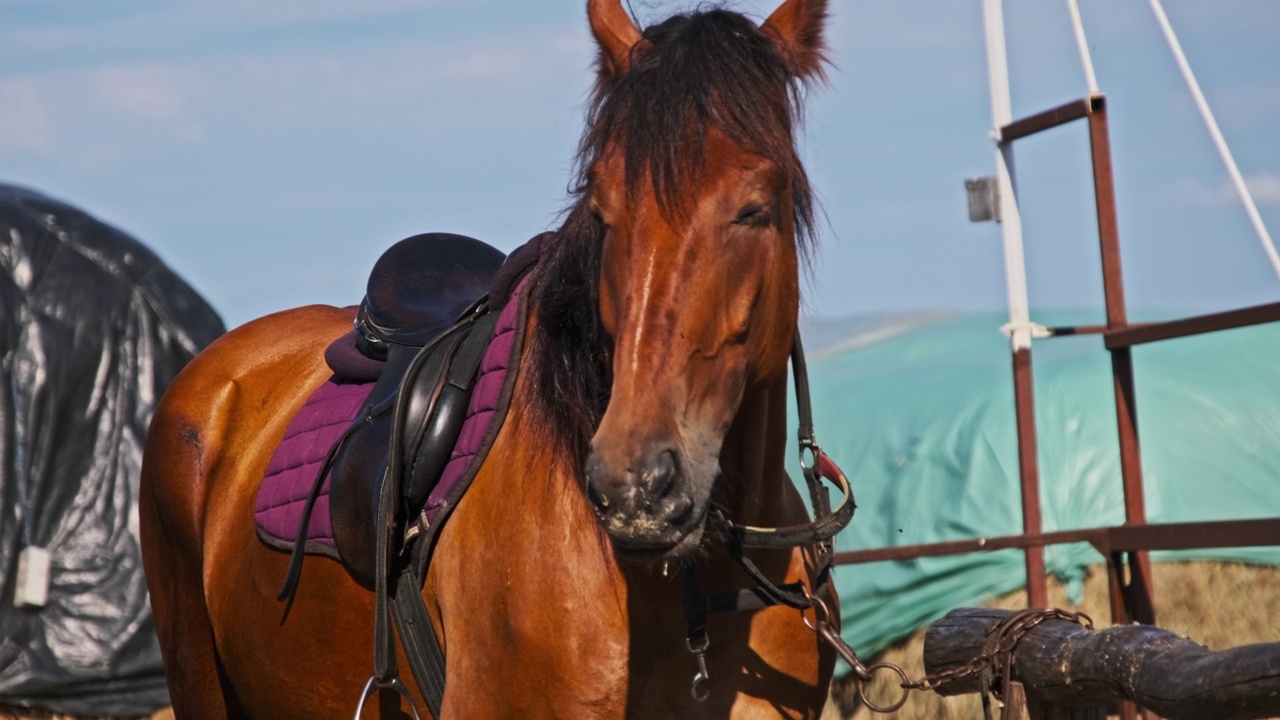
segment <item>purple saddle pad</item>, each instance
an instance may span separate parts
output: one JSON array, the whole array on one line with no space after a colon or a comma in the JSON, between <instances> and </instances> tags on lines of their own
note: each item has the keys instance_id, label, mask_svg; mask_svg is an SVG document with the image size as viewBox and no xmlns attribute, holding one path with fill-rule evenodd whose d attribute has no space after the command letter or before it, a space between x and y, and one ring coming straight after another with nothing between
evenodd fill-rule
<instances>
[{"instance_id":1,"label":"purple saddle pad","mask_svg":"<svg viewBox=\"0 0 1280 720\"><path fill-rule=\"evenodd\" d=\"M270 546L290 552L297 541L299 525L307 497L331 447L354 421L375 382L351 381L335 375L317 389L293 418L272 457L256 498L255 517L260 537ZM441 479L428 498L422 515L433 519L469 470L483 459L482 454L506 415L499 411L516 340L523 282L503 308L481 360L463 425ZM337 557L329 509L329 477L325 478L308 523L305 536L305 551Z\"/></svg>"},{"instance_id":2,"label":"purple saddle pad","mask_svg":"<svg viewBox=\"0 0 1280 720\"><path fill-rule=\"evenodd\" d=\"M375 382L347 382L335 375L319 387L309 398L291 421L269 464L256 498L255 517L260 534L269 544L282 549L291 549L297 538L301 517L310 489L331 447L356 418ZM329 478L326 476L308 523L305 539L308 552L336 555L329 511Z\"/></svg>"}]
</instances>

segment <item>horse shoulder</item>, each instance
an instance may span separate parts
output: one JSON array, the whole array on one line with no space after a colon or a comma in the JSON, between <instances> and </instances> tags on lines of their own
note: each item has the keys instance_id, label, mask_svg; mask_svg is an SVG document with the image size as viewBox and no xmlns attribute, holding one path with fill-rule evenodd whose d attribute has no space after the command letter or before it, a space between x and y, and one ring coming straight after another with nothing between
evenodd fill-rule
<instances>
[{"instance_id":1,"label":"horse shoulder","mask_svg":"<svg viewBox=\"0 0 1280 720\"><path fill-rule=\"evenodd\" d=\"M448 673L445 715L461 717L506 717L516 715L557 717L621 717L627 690L627 591L608 544L575 482L552 458L547 438L538 431L541 423L522 407L527 384L522 376L516 387L512 409L482 468L444 528L426 582L427 601L447 643Z\"/></svg>"}]
</instances>

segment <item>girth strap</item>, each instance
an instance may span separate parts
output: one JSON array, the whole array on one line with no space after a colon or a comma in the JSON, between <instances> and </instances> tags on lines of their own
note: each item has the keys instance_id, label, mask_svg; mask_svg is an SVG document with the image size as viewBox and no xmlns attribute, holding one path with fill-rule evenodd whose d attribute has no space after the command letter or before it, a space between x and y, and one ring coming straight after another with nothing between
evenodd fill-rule
<instances>
[{"instance_id":1,"label":"girth strap","mask_svg":"<svg viewBox=\"0 0 1280 720\"><path fill-rule=\"evenodd\" d=\"M438 718L443 699L445 680L445 660L421 595L421 582L411 563L407 563L396 578L393 592L392 617L395 622L411 671L433 717Z\"/></svg>"},{"instance_id":2,"label":"girth strap","mask_svg":"<svg viewBox=\"0 0 1280 720\"><path fill-rule=\"evenodd\" d=\"M400 573L390 574L391 545L395 540L395 527L379 522L377 544L378 564L375 576L375 622L374 645L375 674L372 680L379 687L394 687L399 680L392 624L393 619L412 672L432 717L439 718L444 694L444 659L419 591L420 586L410 563L404 563ZM396 489L389 479L384 479L379 501L379 517L380 521L394 516L398 501Z\"/></svg>"},{"instance_id":3,"label":"girth strap","mask_svg":"<svg viewBox=\"0 0 1280 720\"><path fill-rule=\"evenodd\" d=\"M421 579L413 570L414 564L402 546L404 513L406 509L416 511L416 506L406 506L406 500L424 498L430 488L412 487L413 470L405 467L406 457L403 446L410 399L407 387L414 374L412 365L398 393L392 421L392 439L387 470L382 484L377 521L377 560L375 568L375 678L379 684L390 684L397 676L394 636L389 621L393 619L414 676L433 717L439 717L445 686L445 659L421 596ZM482 299L454 328L470 325L470 334L462 342L447 373L446 386L437 396L436 402L465 402L498 315Z\"/></svg>"}]
</instances>

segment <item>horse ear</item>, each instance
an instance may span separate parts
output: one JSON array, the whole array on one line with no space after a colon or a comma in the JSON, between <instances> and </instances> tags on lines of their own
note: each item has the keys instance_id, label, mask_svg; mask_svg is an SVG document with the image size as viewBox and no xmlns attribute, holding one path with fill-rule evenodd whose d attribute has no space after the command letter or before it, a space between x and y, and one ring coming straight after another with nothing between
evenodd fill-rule
<instances>
[{"instance_id":1,"label":"horse ear","mask_svg":"<svg viewBox=\"0 0 1280 720\"><path fill-rule=\"evenodd\" d=\"M643 39L641 32L623 6L621 0L588 0L588 16L592 32L601 50L602 62L608 72L614 77L618 77L626 73L629 66L632 48Z\"/></svg>"},{"instance_id":2,"label":"horse ear","mask_svg":"<svg viewBox=\"0 0 1280 720\"><path fill-rule=\"evenodd\" d=\"M828 0L787 0L762 24L762 30L776 41L782 49L795 76L800 77L821 76L825 60L823 31L828 5Z\"/></svg>"}]
</instances>

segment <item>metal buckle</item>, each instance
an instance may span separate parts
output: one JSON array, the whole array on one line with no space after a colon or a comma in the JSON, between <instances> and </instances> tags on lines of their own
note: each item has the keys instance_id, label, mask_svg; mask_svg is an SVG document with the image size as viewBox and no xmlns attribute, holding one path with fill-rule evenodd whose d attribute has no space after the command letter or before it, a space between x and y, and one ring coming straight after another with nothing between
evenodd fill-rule
<instances>
[{"instance_id":1,"label":"metal buckle","mask_svg":"<svg viewBox=\"0 0 1280 720\"><path fill-rule=\"evenodd\" d=\"M810 471L817 467L818 462L818 458L823 452L821 447L817 442L815 436L811 436L799 439L799 463L802 470L806 472Z\"/></svg>"},{"instance_id":2,"label":"metal buckle","mask_svg":"<svg viewBox=\"0 0 1280 720\"><path fill-rule=\"evenodd\" d=\"M707 635L703 634L697 643L691 638L686 638L686 644L689 650L696 658L698 670L694 677L691 688L691 694L694 700L700 703L706 701L709 697L709 690L707 686L709 679L705 657L706 651L709 646L709 639Z\"/></svg>"},{"instance_id":3,"label":"metal buckle","mask_svg":"<svg viewBox=\"0 0 1280 720\"><path fill-rule=\"evenodd\" d=\"M414 720L421 720L419 713L414 700L404 685L396 678L386 681L379 681L376 676L371 676L366 683L357 706L353 720L360 720L361 715L366 701L374 692L384 689L393 689L403 697L408 704L411 713Z\"/></svg>"}]
</instances>

